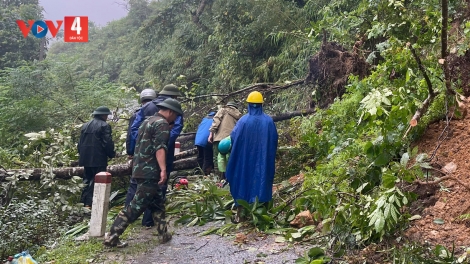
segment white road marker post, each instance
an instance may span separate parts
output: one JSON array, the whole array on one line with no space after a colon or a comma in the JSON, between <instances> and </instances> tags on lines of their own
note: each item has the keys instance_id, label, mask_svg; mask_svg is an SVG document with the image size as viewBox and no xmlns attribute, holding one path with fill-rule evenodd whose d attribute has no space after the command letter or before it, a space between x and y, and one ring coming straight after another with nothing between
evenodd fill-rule
<instances>
[{"instance_id":1,"label":"white road marker post","mask_svg":"<svg viewBox=\"0 0 470 264\"><path fill-rule=\"evenodd\" d=\"M90 221L89 236L92 237L101 237L105 235L106 224L107 220L107 215L109 207L109 201L111 186L111 181L112 175L108 172L99 172L95 177L94 196L93 194L92 212Z\"/></svg>"},{"instance_id":2,"label":"white road marker post","mask_svg":"<svg viewBox=\"0 0 470 264\"><path fill-rule=\"evenodd\" d=\"M179 142L175 142L175 148L174 155L175 155L179 153L180 153L181 143Z\"/></svg>"}]
</instances>

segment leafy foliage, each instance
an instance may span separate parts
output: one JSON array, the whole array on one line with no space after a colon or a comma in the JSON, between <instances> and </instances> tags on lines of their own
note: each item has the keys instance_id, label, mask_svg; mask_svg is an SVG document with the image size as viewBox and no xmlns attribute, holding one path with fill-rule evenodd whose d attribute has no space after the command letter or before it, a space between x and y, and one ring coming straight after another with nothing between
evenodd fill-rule
<instances>
[{"instance_id":1,"label":"leafy foliage","mask_svg":"<svg viewBox=\"0 0 470 264\"><path fill-rule=\"evenodd\" d=\"M43 245L51 239L56 237L60 231L61 223L61 219L58 214L52 213L55 209L54 203L48 200L42 201L37 201L30 195L27 199L21 200L15 199L7 206L0 207L0 215L1 219L0 230L0 258L3 259L10 255L15 254L24 250L36 251L40 245Z\"/></svg>"},{"instance_id":2,"label":"leafy foliage","mask_svg":"<svg viewBox=\"0 0 470 264\"><path fill-rule=\"evenodd\" d=\"M40 55L40 43L46 50L45 43L41 43L41 40L31 36L24 38L15 20L22 20L27 22L29 20L38 20L42 18L42 9L39 5L39 0L27 0L25 1L1 1L0 6L0 70L10 67L17 67L28 61L38 60Z\"/></svg>"}]
</instances>

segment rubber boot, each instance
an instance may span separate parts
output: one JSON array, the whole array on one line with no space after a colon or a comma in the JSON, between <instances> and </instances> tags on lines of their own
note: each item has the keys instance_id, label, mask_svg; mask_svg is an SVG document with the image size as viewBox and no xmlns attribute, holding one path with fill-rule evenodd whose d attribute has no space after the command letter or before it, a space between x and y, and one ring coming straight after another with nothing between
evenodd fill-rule
<instances>
[{"instance_id":1,"label":"rubber boot","mask_svg":"<svg viewBox=\"0 0 470 264\"><path fill-rule=\"evenodd\" d=\"M118 215L113 223L113 224L110 229L110 233L103 243L103 245L110 247L116 247L120 248L125 247L128 245L126 242L121 242L119 238L129 225L129 223L128 219L122 211L118 214Z\"/></svg>"},{"instance_id":2,"label":"rubber boot","mask_svg":"<svg viewBox=\"0 0 470 264\"><path fill-rule=\"evenodd\" d=\"M172 235L168 232L167 227L167 223L165 219L165 212L163 211L156 211L158 212L153 212L152 216L157 230L159 236L161 236L161 243L163 244L168 242L172 239Z\"/></svg>"}]
</instances>

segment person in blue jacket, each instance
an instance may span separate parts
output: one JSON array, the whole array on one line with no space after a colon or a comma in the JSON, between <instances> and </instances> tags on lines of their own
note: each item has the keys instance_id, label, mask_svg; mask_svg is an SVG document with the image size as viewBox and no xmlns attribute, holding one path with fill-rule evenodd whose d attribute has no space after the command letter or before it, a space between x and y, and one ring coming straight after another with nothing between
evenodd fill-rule
<instances>
[{"instance_id":1,"label":"person in blue jacket","mask_svg":"<svg viewBox=\"0 0 470 264\"><path fill-rule=\"evenodd\" d=\"M143 106L137 113L134 121L131 127L131 133L129 145L130 153L127 153L131 156L134 155L135 146L139 127L146 118L155 115L159 110L157 105L168 98L178 99L176 98L181 95L177 86L173 84L168 84L163 87L162 91L159 92L158 97ZM170 132L170 135L167 147L168 147L166 158L167 182L162 187L163 195L165 196L167 188L169 176L173 169L175 143L183 128L183 116L178 116ZM150 211L146 211L143 216L142 225L149 227L154 226L154 224ZM127 197L134 197L137 186L137 182L135 180L131 179Z\"/></svg>"},{"instance_id":2,"label":"person in blue jacket","mask_svg":"<svg viewBox=\"0 0 470 264\"><path fill-rule=\"evenodd\" d=\"M278 143L278 135L276 127L272 118L264 113L262 106L264 102L262 94L256 91L249 93L247 98L248 106L248 114L241 117L230 134L232 144L230 158L228 162L226 176L230 186L230 191L236 205L238 205L237 200L243 200L249 203L254 203L257 198L260 203L269 202L272 198L272 190L275 171L275 159ZM238 206L235 220L237 223L240 219L241 207Z\"/></svg>"},{"instance_id":3,"label":"person in blue jacket","mask_svg":"<svg viewBox=\"0 0 470 264\"><path fill-rule=\"evenodd\" d=\"M204 175L208 175L212 170L214 166L213 157L213 147L212 143L208 142L207 138L208 138L210 133L209 128L211 127L215 113L215 112L211 111L206 117L204 117L199 125L196 133L195 142L195 146L197 147L198 153L197 162L202 171Z\"/></svg>"}]
</instances>

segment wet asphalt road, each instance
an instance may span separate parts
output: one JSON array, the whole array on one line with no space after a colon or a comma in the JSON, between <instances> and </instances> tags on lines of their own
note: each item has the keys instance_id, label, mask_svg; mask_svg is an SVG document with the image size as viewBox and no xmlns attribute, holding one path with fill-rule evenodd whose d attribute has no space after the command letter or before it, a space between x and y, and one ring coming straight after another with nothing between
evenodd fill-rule
<instances>
[{"instance_id":1,"label":"wet asphalt road","mask_svg":"<svg viewBox=\"0 0 470 264\"><path fill-rule=\"evenodd\" d=\"M199 264L212 263L236 264L243 263L295 263L295 260L303 254L308 247L304 245L290 245L287 243L275 243L276 236L272 235L263 237L258 237L249 234L246 243L235 243L235 236L230 236L224 237L216 235L200 236L199 234L209 228L210 224L201 227L184 227L176 229L172 239L168 244L159 245L154 249L139 257L133 259L132 263L164 264L177 263L195 263Z\"/></svg>"}]
</instances>

